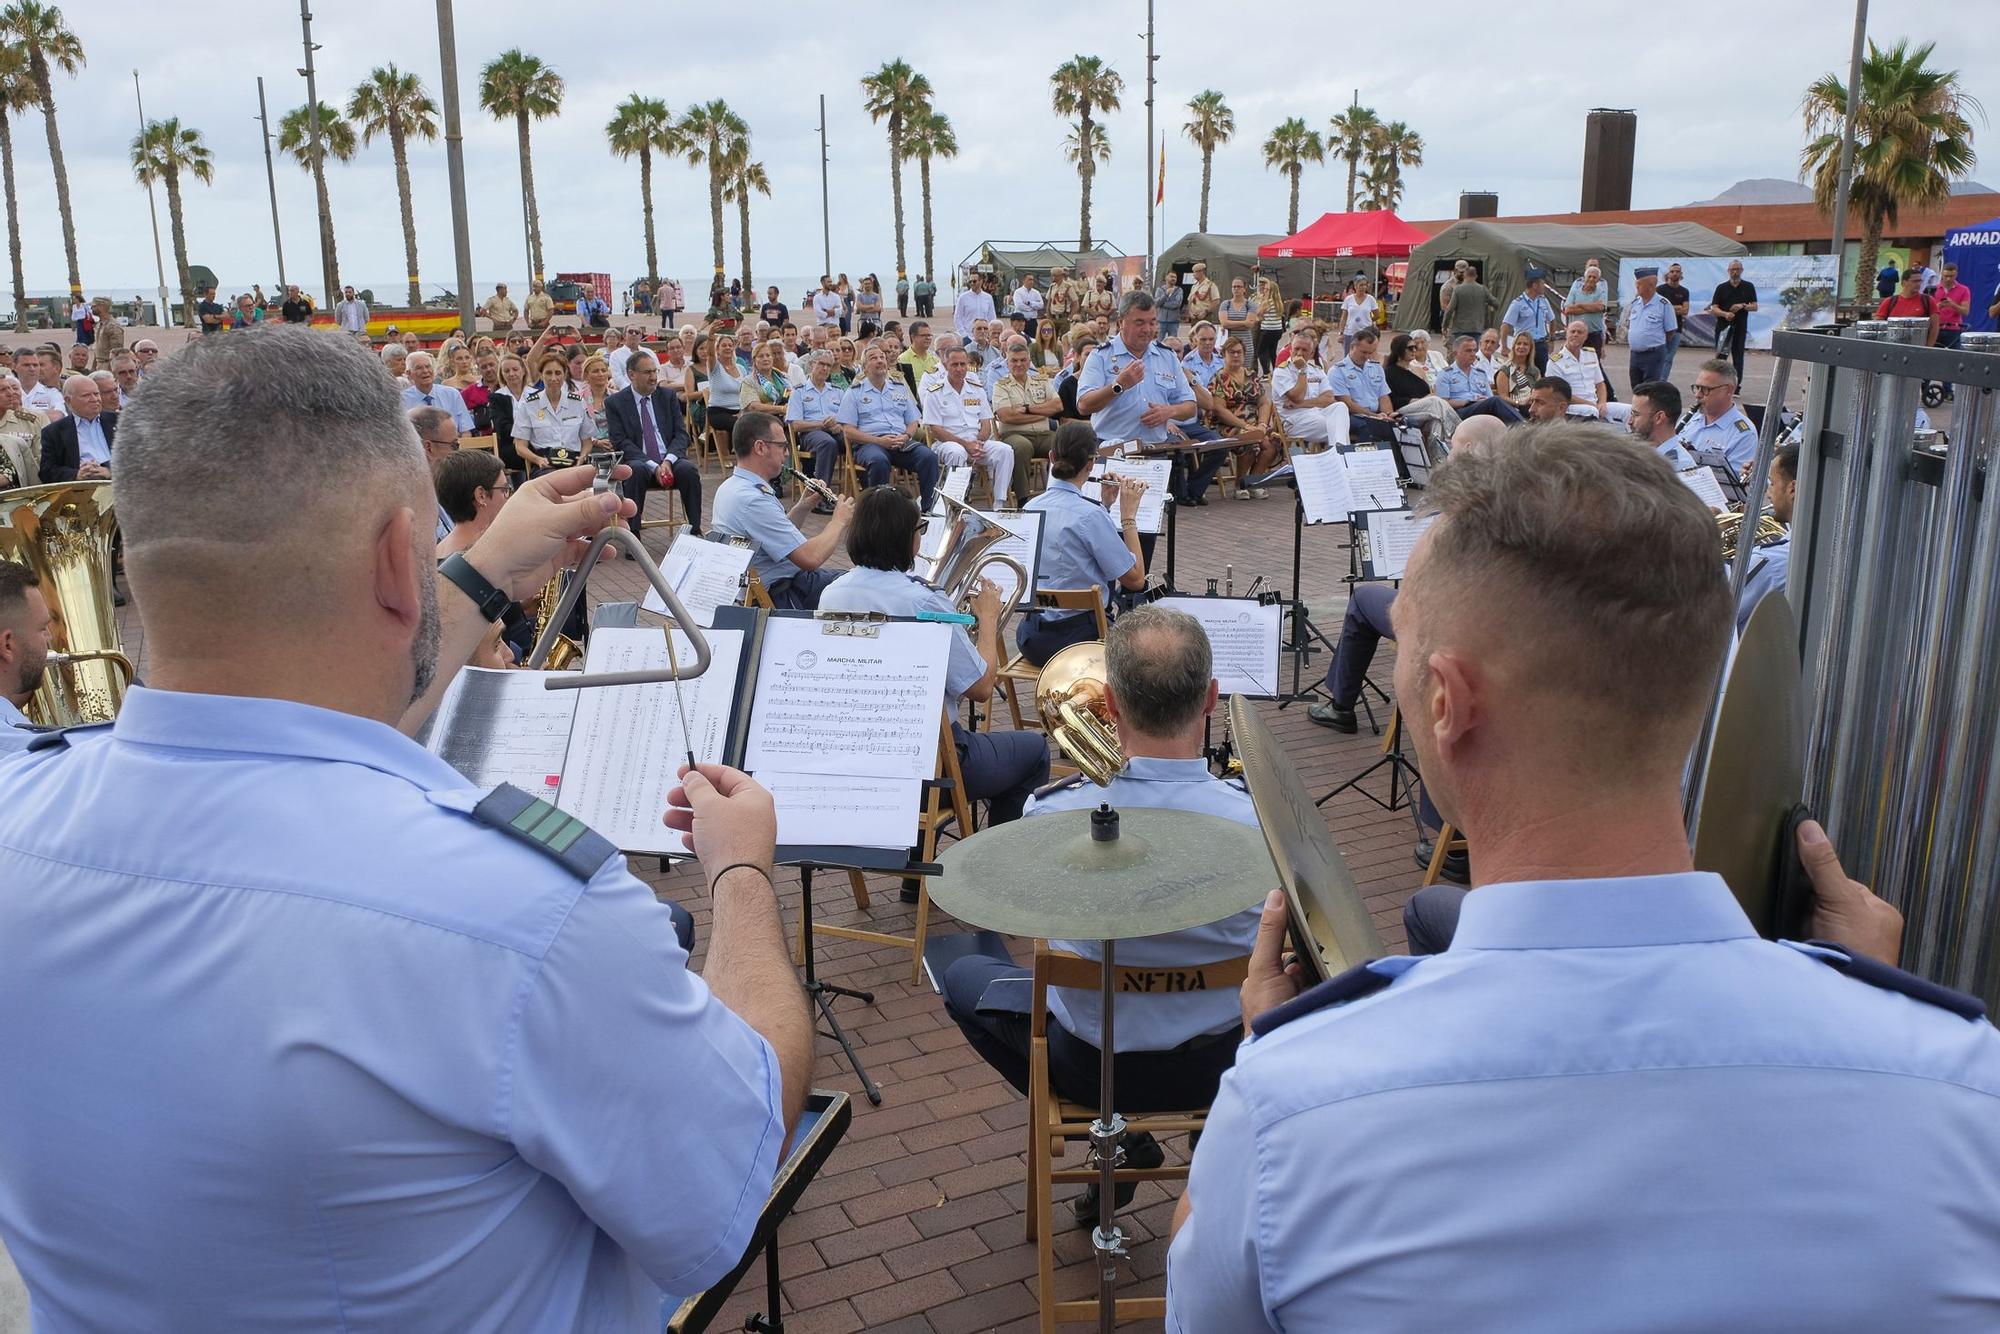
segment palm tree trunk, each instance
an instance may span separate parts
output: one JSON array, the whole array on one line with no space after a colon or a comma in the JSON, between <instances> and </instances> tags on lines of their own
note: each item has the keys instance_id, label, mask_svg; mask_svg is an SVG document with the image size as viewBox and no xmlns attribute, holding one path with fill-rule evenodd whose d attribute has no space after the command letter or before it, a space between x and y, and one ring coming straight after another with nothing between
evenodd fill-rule
<instances>
[{"instance_id":1,"label":"palm tree trunk","mask_svg":"<svg viewBox=\"0 0 2000 1334\"><path fill-rule=\"evenodd\" d=\"M1208 229L1209 206L1213 150L1213 144L1205 144L1203 150L1198 224L1197 231L1206 233Z\"/></svg>"},{"instance_id":2,"label":"palm tree trunk","mask_svg":"<svg viewBox=\"0 0 2000 1334\"><path fill-rule=\"evenodd\" d=\"M530 124L527 111L523 108L517 111L517 141L523 195L527 210L528 226L528 245L532 268L531 279L544 276L544 267L531 157Z\"/></svg>"},{"instance_id":3,"label":"palm tree trunk","mask_svg":"<svg viewBox=\"0 0 2000 1334\"><path fill-rule=\"evenodd\" d=\"M18 204L15 180L10 112L0 108L0 177L4 177L4 193L7 218L16 328L24 334L28 329Z\"/></svg>"},{"instance_id":4,"label":"palm tree trunk","mask_svg":"<svg viewBox=\"0 0 2000 1334\"><path fill-rule=\"evenodd\" d=\"M1358 159L1358 154L1347 156L1348 167L1345 212L1353 213L1356 198Z\"/></svg>"},{"instance_id":5,"label":"palm tree trunk","mask_svg":"<svg viewBox=\"0 0 2000 1334\"><path fill-rule=\"evenodd\" d=\"M720 136L711 136L708 158L713 251L713 264L715 277L726 289L726 276L723 208L723 180L720 159Z\"/></svg>"},{"instance_id":6,"label":"palm tree trunk","mask_svg":"<svg viewBox=\"0 0 2000 1334\"><path fill-rule=\"evenodd\" d=\"M1092 151L1092 121L1089 104L1086 100L1081 107L1079 134L1080 216L1079 235L1079 249L1086 252L1091 248L1090 231L1090 210L1094 157Z\"/></svg>"},{"instance_id":7,"label":"palm tree trunk","mask_svg":"<svg viewBox=\"0 0 2000 1334\"><path fill-rule=\"evenodd\" d=\"M322 258L323 281L327 291L327 308L331 309L339 298L337 250L324 167L324 151L313 158L313 173L319 217L319 229Z\"/></svg>"},{"instance_id":8,"label":"palm tree trunk","mask_svg":"<svg viewBox=\"0 0 2000 1334\"><path fill-rule=\"evenodd\" d=\"M738 195L740 245L742 264L742 279L746 297L754 295L754 287L751 264L749 187L746 181L739 186Z\"/></svg>"},{"instance_id":9,"label":"palm tree trunk","mask_svg":"<svg viewBox=\"0 0 2000 1334\"><path fill-rule=\"evenodd\" d=\"M39 49L31 51L31 72L44 115L46 136L56 189L72 299L80 299L83 293L66 164L61 145L49 69L46 59Z\"/></svg>"},{"instance_id":10,"label":"palm tree trunk","mask_svg":"<svg viewBox=\"0 0 2000 1334\"><path fill-rule=\"evenodd\" d=\"M922 221L924 245L925 274L935 273L934 261L931 168L931 155L926 153L919 156L920 172L920 185L922 197Z\"/></svg>"},{"instance_id":11,"label":"palm tree trunk","mask_svg":"<svg viewBox=\"0 0 2000 1334\"><path fill-rule=\"evenodd\" d=\"M1858 251L1854 292L1864 297L1873 290L1874 277L1877 269L1883 229L1879 221L1871 217L1864 228ZM1842 256L1834 256L1836 267L1842 262Z\"/></svg>"},{"instance_id":12,"label":"palm tree trunk","mask_svg":"<svg viewBox=\"0 0 2000 1334\"><path fill-rule=\"evenodd\" d=\"M421 306L422 300L418 271L418 254L412 197L406 151L406 139L400 117L391 116L389 127L390 139L395 166L406 254L409 304L413 307Z\"/></svg>"},{"instance_id":13,"label":"palm tree trunk","mask_svg":"<svg viewBox=\"0 0 2000 1334\"><path fill-rule=\"evenodd\" d=\"M186 309L189 329L200 329L187 251L178 170L170 165L165 174L165 185L169 205L171 238L176 258L177 275Z\"/></svg>"},{"instance_id":14,"label":"palm tree trunk","mask_svg":"<svg viewBox=\"0 0 2000 1334\"><path fill-rule=\"evenodd\" d=\"M1302 170L1300 166L1295 165L1287 170L1291 178L1290 185L1290 199L1288 219L1288 235L1296 234L1298 230L1298 210Z\"/></svg>"},{"instance_id":15,"label":"palm tree trunk","mask_svg":"<svg viewBox=\"0 0 2000 1334\"><path fill-rule=\"evenodd\" d=\"M656 287L658 283L657 270L658 266L652 193L650 149L642 143L639 152L641 175L642 201L646 258L647 263L646 274L647 281Z\"/></svg>"},{"instance_id":16,"label":"palm tree trunk","mask_svg":"<svg viewBox=\"0 0 2000 1334\"><path fill-rule=\"evenodd\" d=\"M890 116L889 128L892 174L893 217L897 267L899 273L906 272L905 220L901 190L903 152L901 115L896 113Z\"/></svg>"}]
</instances>

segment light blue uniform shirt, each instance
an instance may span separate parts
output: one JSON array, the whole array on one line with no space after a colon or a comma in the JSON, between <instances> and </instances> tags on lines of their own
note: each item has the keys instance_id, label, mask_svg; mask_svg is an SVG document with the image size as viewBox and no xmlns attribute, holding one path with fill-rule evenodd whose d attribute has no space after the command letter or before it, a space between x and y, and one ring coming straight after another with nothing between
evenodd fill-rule
<instances>
[{"instance_id":1,"label":"light blue uniform shirt","mask_svg":"<svg viewBox=\"0 0 2000 1334\"><path fill-rule=\"evenodd\" d=\"M1027 818L1052 811L1091 810L1106 801L1115 809L1149 808L1190 811L1227 818L1255 828L1259 825L1250 797L1240 782L1213 777L1203 759L1132 758L1106 788L1082 781L1032 798L1023 812ZM1198 992L1114 997L1114 1051L1168 1051L1199 1036L1226 1032L1242 1024L1239 991L1234 987ZM1272 869L1270 885L1257 890L1246 909L1191 930L1118 941L1114 957L1117 964L1136 967L1186 966L1235 958L1248 954L1254 942L1263 898L1277 882ZM1072 1035L1101 1048L1101 998L1098 992L1055 988L1048 993L1051 1012ZM1050 945L1094 960L1103 957L1100 942L1056 940Z\"/></svg>"},{"instance_id":2,"label":"light blue uniform shirt","mask_svg":"<svg viewBox=\"0 0 2000 1334\"><path fill-rule=\"evenodd\" d=\"M10 944L1 984L0 1233L32 1292L37 1329L657 1329L662 1298L708 1287L741 1256L781 1157L780 1077L773 1051L688 971L667 911L614 855L588 877L467 814L482 794L412 741L374 721L285 701L131 689L116 722L0 764L0 932Z\"/></svg>"},{"instance_id":3,"label":"light blue uniform shirt","mask_svg":"<svg viewBox=\"0 0 2000 1334\"><path fill-rule=\"evenodd\" d=\"M1389 394L1382 364L1370 357L1357 367L1351 356L1342 356L1326 373L1327 387L1337 395L1346 396L1364 411L1375 411Z\"/></svg>"},{"instance_id":4,"label":"light blue uniform shirt","mask_svg":"<svg viewBox=\"0 0 2000 1334\"><path fill-rule=\"evenodd\" d=\"M1656 292L1651 299L1635 297L1629 308L1627 331L1629 349L1636 351L1653 350L1664 346L1668 338L1679 326L1671 303Z\"/></svg>"},{"instance_id":5,"label":"light blue uniform shirt","mask_svg":"<svg viewBox=\"0 0 2000 1334\"><path fill-rule=\"evenodd\" d=\"M1090 417L1093 429L1102 441L1140 440L1146 443L1160 443L1168 439L1167 425L1145 426L1139 420L1147 408L1156 404L1170 406L1193 402L1193 391L1182 372L1177 356L1156 341L1144 351L1145 369L1144 379L1112 398L1109 403ZM1077 392L1079 397L1112 383L1135 358L1116 333L1106 343L1091 354L1078 378Z\"/></svg>"},{"instance_id":6,"label":"light blue uniform shirt","mask_svg":"<svg viewBox=\"0 0 2000 1334\"><path fill-rule=\"evenodd\" d=\"M0 758L22 750L38 735L23 712L4 697L0 697Z\"/></svg>"},{"instance_id":7,"label":"light blue uniform shirt","mask_svg":"<svg viewBox=\"0 0 2000 1334\"><path fill-rule=\"evenodd\" d=\"M800 568L787 557L807 540L764 479L738 465L719 487L712 506L711 529L724 535L748 538L753 544L752 564L767 589L798 574Z\"/></svg>"},{"instance_id":8,"label":"light blue uniform shirt","mask_svg":"<svg viewBox=\"0 0 2000 1334\"><path fill-rule=\"evenodd\" d=\"M78 445L78 458L80 463L96 463L109 466L111 458L111 449L106 439L101 418L85 419L79 416L76 420L76 430Z\"/></svg>"},{"instance_id":9,"label":"light blue uniform shirt","mask_svg":"<svg viewBox=\"0 0 2000 1334\"><path fill-rule=\"evenodd\" d=\"M998 380L1007 374L1007 358L996 349L983 365L979 373L990 402Z\"/></svg>"},{"instance_id":10,"label":"light blue uniform shirt","mask_svg":"<svg viewBox=\"0 0 2000 1334\"><path fill-rule=\"evenodd\" d=\"M786 421L793 423L812 422L816 423L838 415L845 392L830 382L823 388L816 388L808 380L792 390L787 402Z\"/></svg>"},{"instance_id":11,"label":"light blue uniform shirt","mask_svg":"<svg viewBox=\"0 0 2000 1334\"><path fill-rule=\"evenodd\" d=\"M1730 467L1740 476L1742 469L1754 460L1759 440L1753 425L1737 405L1733 405L1711 424L1698 410L1689 418L1676 438L1677 442L1697 459L1710 452L1726 457Z\"/></svg>"},{"instance_id":12,"label":"light blue uniform shirt","mask_svg":"<svg viewBox=\"0 0 2000 1334\"><path fill-rule=\"evenodd\" d=\"M840 574L822 592L818 610L840 612L872 612L892 616L912 617L921 612L956 613L956 608L946 597L908 572L858 567ZM978 651L965 625L951 624L951 646L947 665L945 711L955 713L961 696L986 673L987 663Z\"/></svg>"},{"instance_id":13,"label":"light blue uniform shirt","mask_svg":"<svg viewBox=\"0 0 2000 1334\"><path fill-rule=\"evenodd\" d=\"M1736 621L1737 631L1741 633L1758 602L1768 594L1784 595L1787 589L1789 564L1789 537L1753 551L1750 557L1750 565L1740 597Z\"/></svg>"},{"instance_id":14,"label":"light blue uniform shirt","mask_svg":"<svg viewBox=\"0 0 2000 1334\"><path fill-rule=\"evenodd\" d=\"M1044 513L1042 541L1036 573L1036 588L1071 589L1099 586L1107 589L1138 562L1122 538L1119 524L1101 504L1084 495L1074 481L1052 478L1044 492L1027 502L1026 510ZM1038 612L1045 621L1061 621L1085 612Z\"/></svg>"},{"instance_id":15,"label":"light blue uniform shirt","mask_svg":"<svg viewBox=\"0 0 2000 1334\"><path fill-rule=\"evenodd\" d=\"M413 385L405 388L402 395L402 404L405 410L421 406L432 406L449 412L461 435L474 430L474 420L458 390L440 381L435 383L427 395Z\"/></svg>"},{"instance_id":16,"label":"light blue uniform shirt","mask_svg":"<svg viewBox=\"0 0 2000 1334\"><path fill-rule=\"evenodd\" d=\"M839 419L841 423L871 435L880 436L907 432L917 423L920 414L914 399L900 375L890 373L879 387L865 377L846 391L839 407Z\"/></svg>"},{"instance_id":17,"label":"light blue uniform shirt","mask_svg":"<svg viewBox=\"0 0 2000 1334\"><path fill-rule=\"evenodd\" d=\"M1448 401L1480 400L1492 395L1491 375L1476 365L1469 370L1463 370L1454 362L1438 374L1435 386L1435 395Z\"/></svg>"},{"instance_id":18,"label":"light blue uniform shirt","mask_svg":"<svg viewBox=\"0 0 2000 1334\"><path fill-rule=\"evenodd\" d=\"M1760 940L1719 876L1691 873L1626 879L1489 885L1470 893L1448 952L1371 964L1395 984L1347 1004L1315 1011L1245 1043L1212 1108L1188 1184L1195 1208L1168 1255L1169 1330L1818 1331L1989 1331L2000 1326L2000 1042L1990 1024L1845 977L1803 948Z\"/></svg>"},{"instance_id":19,"label":"light blue uniform shirt","mask_svg":"<svg viewBox=\"0 0 2000 1334\"><path fill-rule=\"evenodd\" d=\"M1679 443L1676 439L1670 438L1655 447L1657 452L1678 472L1686 472L1696 466L1696 460Z\"/></svg>"},{"instance_id":20,"label":"light blue uniform shirt","mask_svg":"<svg viewBox=\"0 0 2000 1334\"><path fill-rule=\"evenodd\" d=\"M1524 291L1509 304L1502 322L1515 333L1527 331L1536 342L1546 342L1554 317L1553 308L1545 295L1531 298Z\"/></svg>"},{"instance_id":21,"label":"light blue uniform shirt","mask_svg":"<svg viewBox=\"0 0 2000 1334\"><path fill-rule=\"evenodd\" d=\"M1198 350L1191 350L1183 356L1182 363L1187 369L1204 388L1209 387L1214 377L1223 367L1224 359L1219 351L1211 360L1204 361L1200 356Z\"/></svg>"}]
</instances>

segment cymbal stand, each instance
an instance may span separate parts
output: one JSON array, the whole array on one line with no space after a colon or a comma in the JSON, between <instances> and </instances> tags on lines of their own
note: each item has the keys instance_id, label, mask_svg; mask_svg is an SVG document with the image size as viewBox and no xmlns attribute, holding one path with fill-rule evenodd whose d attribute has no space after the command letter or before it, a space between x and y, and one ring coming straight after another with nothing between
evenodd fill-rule
<instances>
[{"instance_id":1,"label":"cymbal stand","mask_svg":"<svg viewBox=\"0 0 2000 1334\"><path fill-rule=\"evenodd\" d=\"M838 1043L872 1105L880 1106L882 1099L881 1092L863 1066L850 1038L833 1011L833 997L846 997L871 1005L876 1001L873 993L821 981L817 978L815 965L816 941L812 928L812 881L815 864L802 862L798 867L800 873L802 930L805 947L803 952L804 988L826 1025L820 1032Z\"/></svg>"},{"instance_id":2,"label":"cymbal stand","mask_svg":"<svg viewBox=\"0 0 2000 1334\"><path fill-rule=\"evenodd\" d=\"M1123 1231L1116 1225L1116 1170L1124 1159L1123 1137L1127 1126L1115 1109L1114 1090L1114 941L1102 941L1100 1016L1100 1109L1089 1130L1092 1156L1098 1169L1098 1222L1091 1235L1099 1276L1099 1328L1102 1334L1111 1334L1116 1322L1116 1291L1119 1261L1128 1258ZM1119 836L1119 815L1106 804L1091 816L1091 835L1094 841L1115 841Z\"/></svg>"},{"instance_id":3,"label":"cymbal stand","mask_svg":"<svg viewBox=\"0 0 2000 1334\"><path fill-rule=\"evenodd\" d=\"M1300 699L1311 696L1318 687L1300 688L1305 660L1315 651L1316 644L1332 654L1336 646L1312 621L1302 594L1302 543L1305 524L1303 502L1294 479L1291 484L1295 492L1294 523L1291 575L1291 594L1287 601L1290 609L1290 632L1284 651L1292 657L1292 687L1290 693L1280 699L1278 706L1281 710Z\"/></svg>"}]
</instances>

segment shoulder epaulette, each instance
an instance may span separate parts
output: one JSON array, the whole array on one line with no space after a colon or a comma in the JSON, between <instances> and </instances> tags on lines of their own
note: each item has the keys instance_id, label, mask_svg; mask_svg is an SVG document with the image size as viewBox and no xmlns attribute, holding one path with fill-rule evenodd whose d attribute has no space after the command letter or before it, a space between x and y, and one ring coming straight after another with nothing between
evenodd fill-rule
<instances>
[{"instance_id":1,"label":"shoulder epaulette","mask_svg":"<svg viewBox=\"0 0 2000 1334\"><path fill-rule=\"evenodd\" d=\"M71 734L112 726L109 721L54 728L31 727L23 730L31 730L38 733L23 749L31 752L69 747Z\"/></svg>"},{"instance_id":2,"label":"shoulder epaulette","mask_svg":"<svg viewBox=\"0 0 2000 1334\"><path fill-rule=\"evenodd\" d=\"M1865 955L1857 954L1843 946L1825 941L1813 940L1802 943L1788 940L1781 942L1824 963L1851 978L1875 987L1907 996L1923 1003L1947 1010L1967 1020L1984 1018L1986 1007L1982 999L1938 984Z\"/></svg>"},{"instance_id":3,"label":"shoulder epaulette","mask_svg":"<svg viewBox=\"0 0 2000 1334\"><path fill-rule=\"evenodd\" d=\"M492 790L472 809L473 818L496 829L552 858L581 880L589 880L618 849L574 817L512 785L503 783Z\"/></svg>"},{"instance_id":4,"label":"shoulder epaulette","mask_svg":"<svg viewBox=\"0 0 2000 1334\"><path fill-rule=\"evenodd\" d=\"M1054 781L1035 790L1033 795L1037 798L1041 798L1078 787L1088 780L1086 774L1078 773Z\"/></svg>"},{"instance_id":5,"label":"shoulder epaulette","mask_svg":"<svg viewBox=\"0 0 2000 1334\"><path fill-rule=\"evenodd\" d=\"M1738 431L1747 431L1752 429L1752 423L1745 417L1738 417Z\"/></svg>"},{"instance_id":6,"label":"shoulder epaulette","mask_svg":"<svg viewBox=\"0 0 2000 1334\"><path fill-rule=\"evenodd\" d=\"M1390 986L1395 978L1374 972L1367 961L1309 989L1298 996L1259 1015L1251 1024L1254 1035L1260 1037L1296 1019L1323 1009L1348 1003Z\"/></svg>"}]
</instances>

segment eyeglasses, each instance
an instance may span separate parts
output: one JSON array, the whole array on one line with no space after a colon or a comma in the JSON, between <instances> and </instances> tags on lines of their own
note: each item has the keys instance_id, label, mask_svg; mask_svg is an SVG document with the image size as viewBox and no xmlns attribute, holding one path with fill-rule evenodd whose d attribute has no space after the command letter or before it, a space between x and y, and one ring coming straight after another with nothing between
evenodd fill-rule
<instances>
[{"instance_id":1,"label":"eyeglasses","mask_svg":"<svg viewBox=\"0 0 2000 1334\"><path fill-rule=\"evenodd\" d=\"M513 492L515 488L511 482L507 482L487 488L490 493L495 495L499 495Z\"/></svg>"},{"instance_id":2,"label":"eyeglasses","mask_svg":"<svg viewBox=\"0 0 2000 1334\"><path fill-rule=\"evenodd\" d=\"M1696 397L1702 397L1712 392L1731 387L1723 384L1704 385L1697 383L1690 388Z\"/></svg>"}]
</instances>

